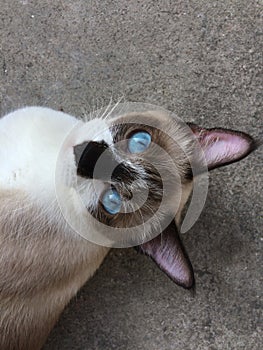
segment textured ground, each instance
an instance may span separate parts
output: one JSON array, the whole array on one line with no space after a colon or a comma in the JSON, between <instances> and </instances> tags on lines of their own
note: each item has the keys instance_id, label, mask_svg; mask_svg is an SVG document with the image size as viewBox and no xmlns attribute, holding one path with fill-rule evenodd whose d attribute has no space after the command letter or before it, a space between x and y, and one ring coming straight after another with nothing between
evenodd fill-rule
<instances>
[{"instance_id":1,"label":"textured ground","mask_svg":"<svg viewBox=\"0 0 263 350\"><path fill-rule=\"evenodd\" d=\"M23 105L45 105L77 115L82 115L90 110L106 105L112 96L115 101L121 96L130 101L150 102L170 109L186 120L209 126L220 126L240 129L262 139L262 19L263 1L229 0L222 1L186 0L137 1L83 0L66 1L52 0L1 0L0 12L0 115ZM183 238L195 269L197 284L195 296L176 286L149 260L136 254L132 249L112 251L94 278L87 283L65 311L49 339L44 350L63 349L100 350L104 349L139 350L204 350L229 349L260 350L263 338L260 332L260 318L262 310L261 250L263 221L262 214L262 148L243 161L211 173L210 191L204 211L198 222Z\"/></svg>"}]
</instances>

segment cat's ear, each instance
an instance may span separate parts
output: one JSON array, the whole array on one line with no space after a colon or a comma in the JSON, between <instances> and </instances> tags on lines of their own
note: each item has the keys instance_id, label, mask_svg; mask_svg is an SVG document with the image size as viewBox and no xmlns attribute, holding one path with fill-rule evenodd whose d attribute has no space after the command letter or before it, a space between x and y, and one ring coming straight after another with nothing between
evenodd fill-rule
<instances>
[{"instance_id":1,"label":"cat's ear","mask_svg":"<svg viewBox=\"0 0 263 350\"><path fill-rule=\"evenodd\" d=\"M204 154L207 164L208 170L212 170L212 169L232 163L240 160L245 157L250 153L257 148L257 144L252 137L245 133L238 131L231 130L220 128L207 129L203 128L189 122L189 126L200 144Z\"/></svg>"},{"instance_id":2,"label":"cat's ear","mask_svg":"<svg viewBox=\"0 0 263 350\"><path fill-rule=\"evenodd\" d=\"M192 266L187 254L183 246L179 236L175 221L173 220L167 228L159 235L150 241L146 242L139 246L135 247L138 251L145 254L149 256L154 260L161 270L165 272L174 282L183 287L188 289L194 287L194 275Z\"/></svg>"}]
</instances>

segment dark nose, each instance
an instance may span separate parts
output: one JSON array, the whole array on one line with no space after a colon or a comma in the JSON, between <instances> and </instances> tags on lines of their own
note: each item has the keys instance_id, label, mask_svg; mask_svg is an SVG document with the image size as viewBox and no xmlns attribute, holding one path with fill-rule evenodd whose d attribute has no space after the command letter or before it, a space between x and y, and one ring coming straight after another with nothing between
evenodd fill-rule
<instances>
[{"instance_id":1,"label":"dark nose","mask_svg":"<svg viewBox=\"0 0 263 350\"><path fill-rule=\"evenodd\" d=\"M104 141L98 142L90 141L74 147L74 151L77 168L77 174L82 177L98 179L106 181L110 180L114 169L118 167L118 163L113 156L112 152L108 146Z\"/></svg>"}]
</instances>

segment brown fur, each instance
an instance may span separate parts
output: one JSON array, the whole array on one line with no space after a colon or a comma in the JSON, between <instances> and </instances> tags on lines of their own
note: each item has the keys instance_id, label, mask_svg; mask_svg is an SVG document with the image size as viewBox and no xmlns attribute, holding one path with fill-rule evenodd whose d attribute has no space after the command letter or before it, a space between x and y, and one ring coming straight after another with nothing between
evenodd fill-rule
<instances>
[{"instance_id":1,"label":"brown fur","mask_svg":"<svg viewBox=\"0 0 263 350\"><path fill-rule=\"evenodd\" d=\"M42 215L41 222L35 218L39 215L38 209L33 205L29 205L28 199L24 194L10 191L0 192L1 203L0 210L0 333L0 350L16 350L38 350L44 343L48 335L66 304L90 276L90 271L94 272L105 256L109 249L93 245L72 232L72 236L60 231L58 227L50 227L50 220ZM16 207L28 207L27 213Z\"/></svg>"}]
</instances>

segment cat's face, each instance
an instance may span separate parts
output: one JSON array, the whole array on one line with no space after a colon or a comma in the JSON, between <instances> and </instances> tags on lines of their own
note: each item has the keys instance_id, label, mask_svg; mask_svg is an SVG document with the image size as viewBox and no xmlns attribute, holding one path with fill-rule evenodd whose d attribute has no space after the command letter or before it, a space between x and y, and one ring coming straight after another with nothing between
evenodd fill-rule
<instances>
[{"instance_id":1,"label":"cat's face","mask_svg":"<svg viewBox=\"0 0 263 350\"><path fill-rule=\"evenodd\" d=\"M255 148L255 142L246 134L234 131L219 129L204 129L192 124L188 125L163 112L150 111L142 113L130 113L108 120L93 120L81 129L82 139L74 144L73 149L76 177L76 190L80 196L82 203L78 218L84 222L83 227L88 227L94 234L96 238L102 236L101 244L110 245L115 242L123 241L128 246L138 246L139 250L151 256L164 271L176 282L185 287L192 287L194 279L191 264L182 246L174 219L189 196L189 186L195 177L206 171L241 159Z\"/></svg>"},{"instance_id":2,"label":"cat's face","mask_svg":"<svg viewBox=\"0 0 263 350\"><path fill-rule=\"evenodd\" d=\"M147 113L131 113L110 121L108 129L112 139L107 142L103 139L99 141L88 141L76 146L74 150L77 167L77 175L87 183L96 184L93 191L97 196L93 197L92 203L87 204L87 210L100 222L110 226L122 228L137 227L144 224L153 217L163 203L162 209L163 215L174 217L180 201L182 186L192 180L192 173L190 159L193 152L194 138L189 128L164 114L160 115L153 112ZM155 233L151 232L152 238Z\"/></svg>"}]
</instances>

